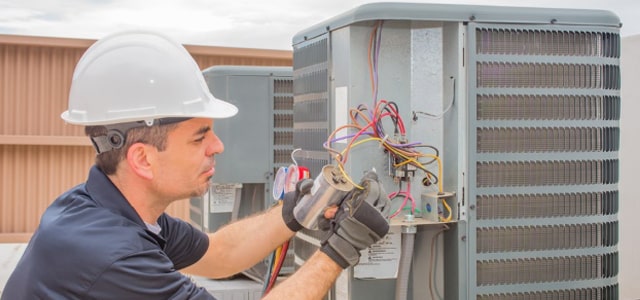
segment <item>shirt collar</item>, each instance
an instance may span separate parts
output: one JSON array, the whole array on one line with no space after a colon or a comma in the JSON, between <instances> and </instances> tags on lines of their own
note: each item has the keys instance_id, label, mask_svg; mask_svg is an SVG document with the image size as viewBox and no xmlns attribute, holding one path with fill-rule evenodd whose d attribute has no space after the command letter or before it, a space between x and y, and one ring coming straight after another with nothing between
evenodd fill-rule
<instances>
[{"instance_id":1,"label":"shirt collar","mask_svg":"<svg viewBox=\"0 0 640 300\"><path fill-rule=\"evenodd\" d=\"M96 204L113 211L139 225L152 237L158 242L160 248L164 249L166 242L164 238L158 233L154 232L148 228L145 223L128 201L106 175L95 165L90 169L86 187L87 192L96 203Z\"/></svg>"},{"instance_id":2,"label":"shirt collar","mask_svg":"<svg viewBox=\"0 0 640 300\"><path fill-rule=\"evenodd\" d=\"M111 210L140 225L145 228L146 227L143 221L128 201L106 175L95 165L90 169L86 187L87 191L98 205Z\"/></svg>"}]
</instances>

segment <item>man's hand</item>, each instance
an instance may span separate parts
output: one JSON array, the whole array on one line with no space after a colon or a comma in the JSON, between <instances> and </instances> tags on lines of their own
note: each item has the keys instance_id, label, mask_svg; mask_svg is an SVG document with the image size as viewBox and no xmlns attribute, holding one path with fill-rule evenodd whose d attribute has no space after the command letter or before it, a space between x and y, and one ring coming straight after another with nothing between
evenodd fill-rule
<instances>
[{"instance_id":1,"label":"man's hand","mask_svg":"<svg viewBox=\"0 0 640 300\"><path fill-rule=\"evenodd\" d=\"M363 189L355 189L346 196L337 210L333 220L319 222L320 229L328 232L327 237L322 241L320 250L330 257L343 268L357 264L360 257L360 250L367 248L385 236L389 230L388 216L390 208L390 201L378 179L377 175L370 170L364 175L360 184ZM331 213L327 210L324 217L328 217Z\"/></svg>"},{"instance_id":2,"label":"man's hand","mask_svg":"<svg viewBox=\"0 0 640 300\"><path fill-rule=\"evenodd\" d=\"M291 231L296 232L304 227L295 219L293 211L295 207L299 202L302 197L306 194L309 193L313 185L313 179L303 179L297 182L295 191L289 192L284 195L283 199L283 203L282 214L284 221L287 226Z\"/></svg>"}]
</instances>

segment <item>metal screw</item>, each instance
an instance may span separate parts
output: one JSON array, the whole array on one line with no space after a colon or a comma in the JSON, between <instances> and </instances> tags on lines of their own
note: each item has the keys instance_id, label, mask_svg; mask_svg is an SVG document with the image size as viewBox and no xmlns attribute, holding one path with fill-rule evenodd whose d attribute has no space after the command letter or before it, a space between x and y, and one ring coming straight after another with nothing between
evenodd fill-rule
<instances>
[{"instance_id":1,"label":"metal screw","mask_svg":"<svg viewBox=\"0 0 640 300\"><path fill-rule=\"evenodd\" d=\"M461 239L462 241L466 241L466 236L462 236Z\"/></svg>"}]
</instances>

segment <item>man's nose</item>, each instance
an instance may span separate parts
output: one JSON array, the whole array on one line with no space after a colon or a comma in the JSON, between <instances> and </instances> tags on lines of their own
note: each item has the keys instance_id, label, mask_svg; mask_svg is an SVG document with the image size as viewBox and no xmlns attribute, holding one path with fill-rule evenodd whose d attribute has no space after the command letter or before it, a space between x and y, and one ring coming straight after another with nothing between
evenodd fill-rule
<instances>
[{"instance_id":1,"label":"man's nose","mask_svg":"<svg viewBox=\"0 0 640 300\"><path fill-rule=\"evenodd\" d=\"M217 135L213 134L213 138L208 146L206 150L206 156L210 156L221 153L224 151L224 146L223 142L219 139Z\"/></svg>"}]
</instances>

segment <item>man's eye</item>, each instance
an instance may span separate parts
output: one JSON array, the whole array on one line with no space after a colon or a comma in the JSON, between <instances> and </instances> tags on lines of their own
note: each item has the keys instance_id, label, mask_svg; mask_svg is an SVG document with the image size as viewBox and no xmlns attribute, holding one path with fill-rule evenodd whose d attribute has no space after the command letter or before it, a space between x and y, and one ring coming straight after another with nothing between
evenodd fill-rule
<instances>
[{"instance_id":1,"label":"man's eye","mask_svg":"<svg viewBox=\"0 0 640 300\"><path fill-rule=\"evenodd\" d=\"M201 142L206 138L204 136L199 138L195 140L193 141L195 142Z\"/></svg>"}]
</instances>

